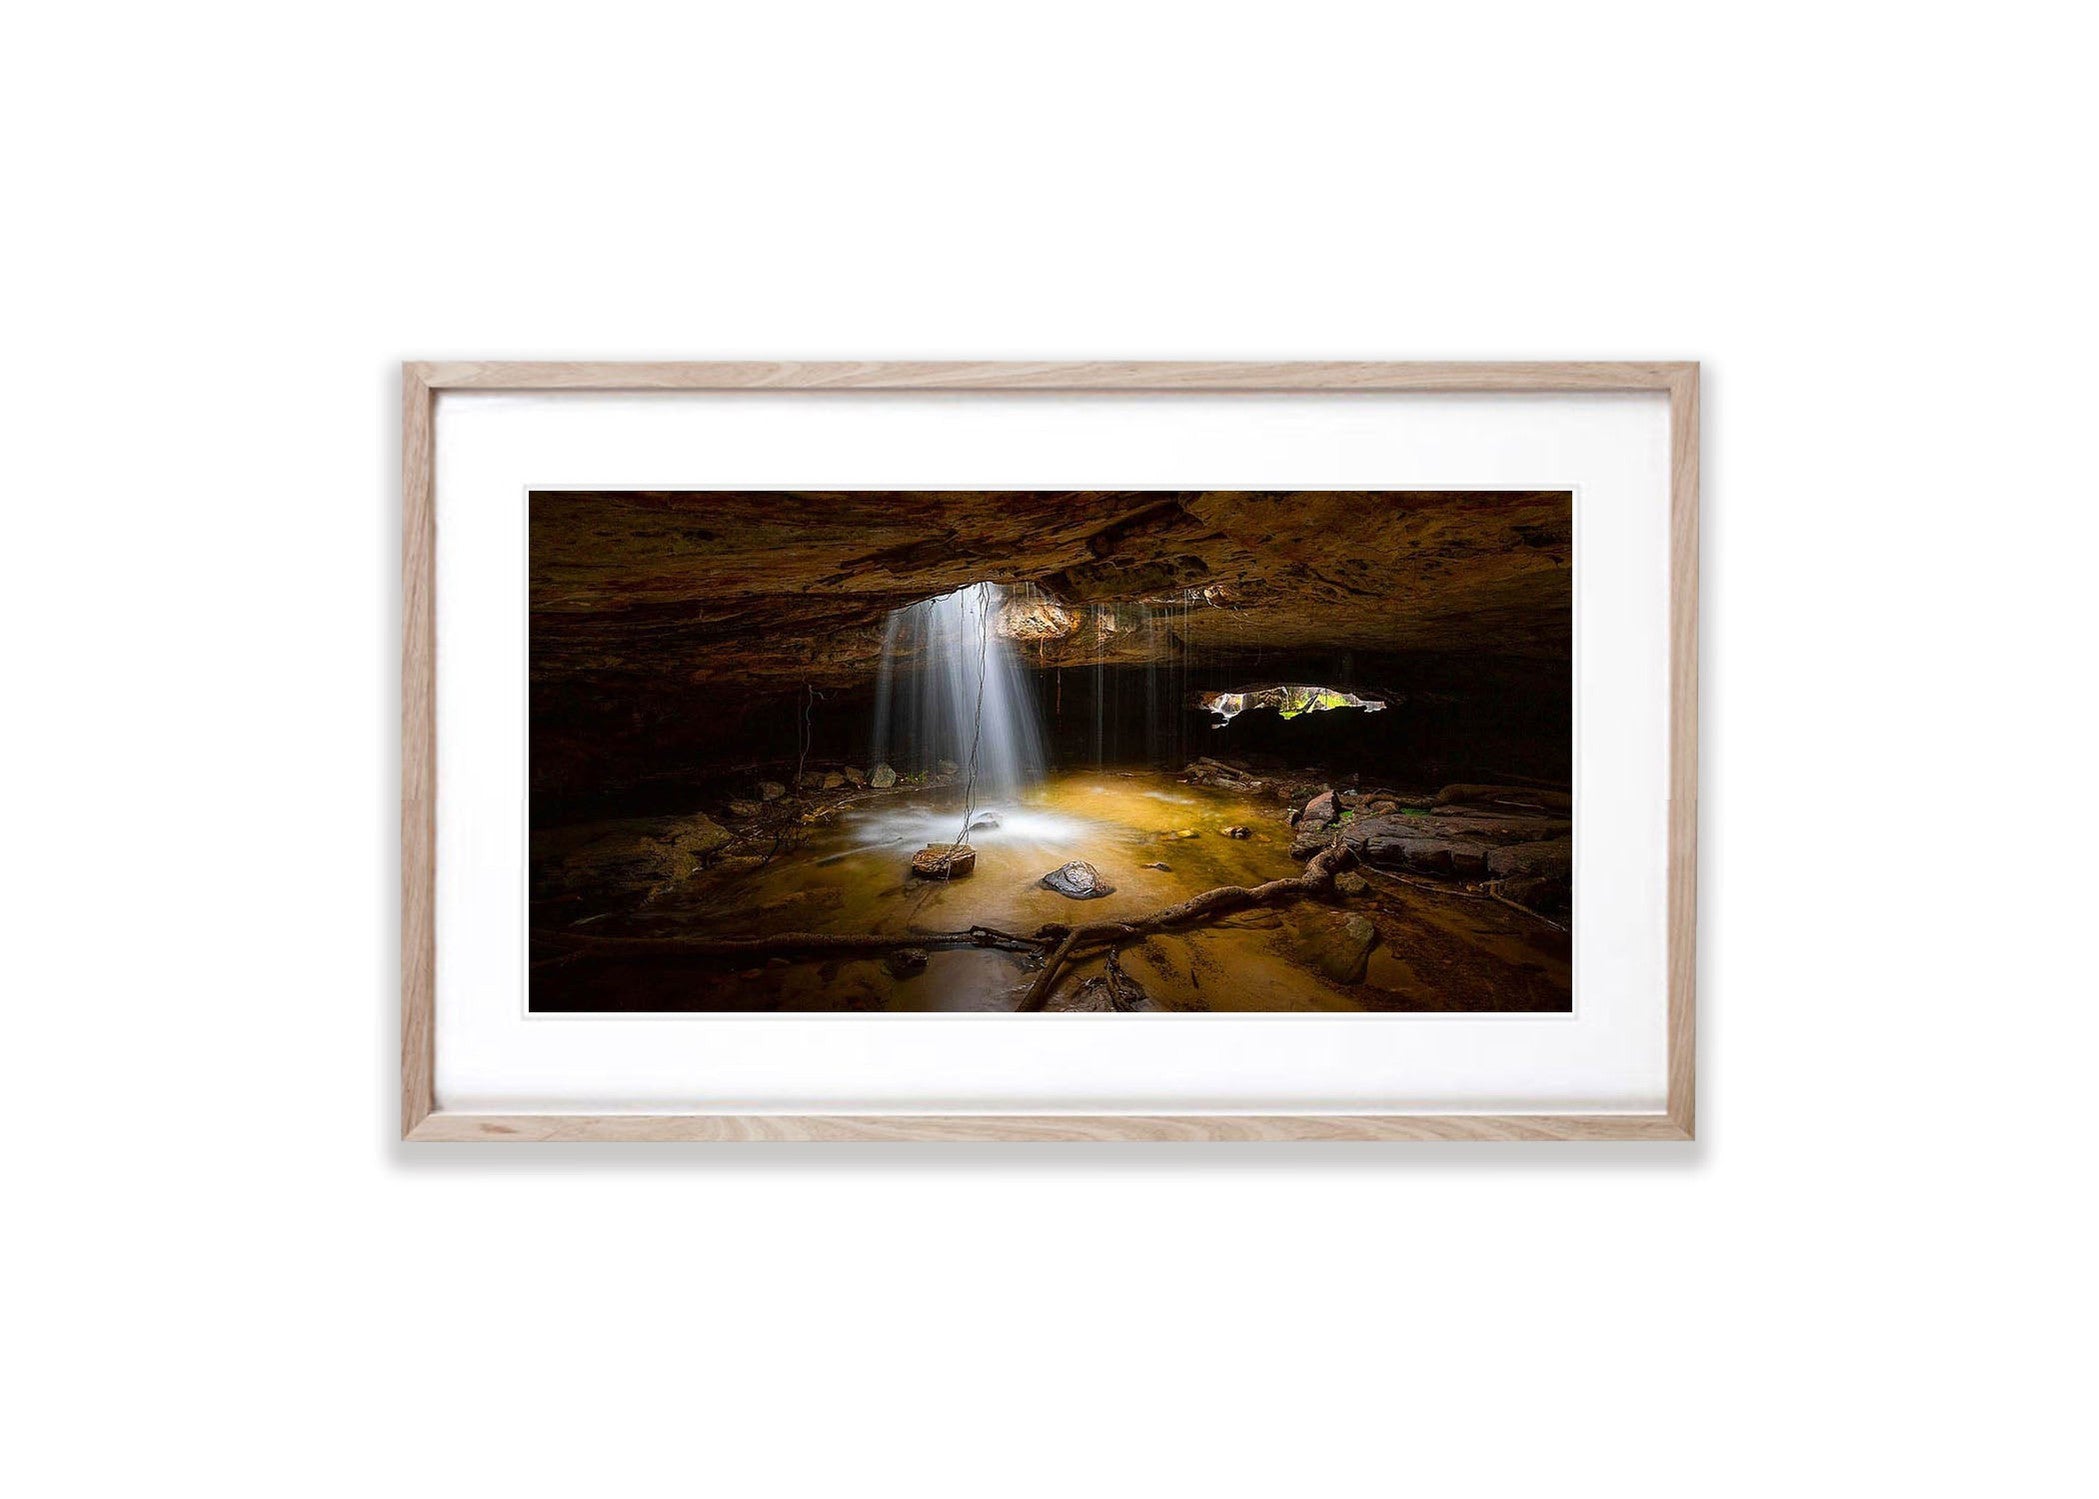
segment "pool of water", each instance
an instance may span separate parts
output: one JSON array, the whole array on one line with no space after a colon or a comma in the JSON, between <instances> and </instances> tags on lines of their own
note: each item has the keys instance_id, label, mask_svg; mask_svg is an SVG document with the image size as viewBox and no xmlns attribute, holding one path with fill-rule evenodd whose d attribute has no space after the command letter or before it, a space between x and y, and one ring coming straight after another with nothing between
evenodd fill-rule
<instances>
[{"instance_id":1,"label":"pool of water","mask_svg":"<svg viewBox=\"0 0 2099 1499\"><path fill-rule=\"evenodd\" d=\"M1251 885L1298 874L1284 802L1197 786L1151 771L1059 772L1019 797L978 803L969 842L978 859L972 876L944 883L910 875L912 853L956 840L966 811L957 791L898 790L846 803L795 829L764 863L746 851L691 870L641 867L568 899L558 916L571 929L598 934L743 936L799 932L908 934L983 926L1029 935L1043 925L1143 916L1220 885ZM1385 892L1355 900L1246 911L1196 931L1154 937L1122 951L1121 965L1144 988L1150 1010L1165 1012L1565 1007L1565 937L1513 928L1502 909ZM1012 1011L1034 975L1022 954L965 949L930 952L924 972L898 977L878 957L737 964L629 961L544 964L533 971L534 1009ZM1361 979L1338 983L1321 959L1350 913L1373 920L1382 939ZM1090 862L1113 893L1081 902L1042 887L1042 876L1071 860ZM535 838L534 857L621 835L587 827ZM1097 956L1059 982L1063 993L1102 969ZM643 838L674 836L677 819L660 819L661 830L616 825Z\"/></svg>"}]
</instances>

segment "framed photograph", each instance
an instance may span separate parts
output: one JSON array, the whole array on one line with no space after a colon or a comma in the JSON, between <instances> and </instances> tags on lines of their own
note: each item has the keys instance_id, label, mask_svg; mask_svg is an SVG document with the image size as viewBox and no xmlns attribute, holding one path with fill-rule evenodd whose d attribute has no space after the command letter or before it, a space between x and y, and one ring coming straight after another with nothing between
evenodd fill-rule
<instances>
[{"instance_id":1,"label":"framed photograph","mask_svg":"<svg viewBox=\"0 0 2099 1499\"><path fill-rule=\"evenodd\" d=\"M408 1140L1690 1140L1694 1127L1698 378L1695 364L538 364L405 365L402 1130Z\"/></svg>"}]
</instances>

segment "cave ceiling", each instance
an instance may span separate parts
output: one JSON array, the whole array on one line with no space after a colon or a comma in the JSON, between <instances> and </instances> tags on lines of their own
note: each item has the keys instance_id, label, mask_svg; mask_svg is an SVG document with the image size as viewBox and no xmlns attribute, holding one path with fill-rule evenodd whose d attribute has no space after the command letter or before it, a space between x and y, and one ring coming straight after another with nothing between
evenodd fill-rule
<instances>
[{"instance_id":1,"label":"cave ceiling","mask_svg":"<svg viewBox=\"0 0 2099 1499\"><path fill-rule=\"evenodd\" d=\"M975 582L1031 584L1078 622L1061 638L1025 640L1024 658L1044 666L1143 661L1186 644L1209 655L1348 652L1564 658L1571 640L1571 500L1566 492L618 492L538 491L531 496L530 609L534 679L621 677L749 686L844 685L869 679L880 659L888 612ZM1085 605L1151 605L1150 626L1133 628Z\"/></svg>"}]
</instances>

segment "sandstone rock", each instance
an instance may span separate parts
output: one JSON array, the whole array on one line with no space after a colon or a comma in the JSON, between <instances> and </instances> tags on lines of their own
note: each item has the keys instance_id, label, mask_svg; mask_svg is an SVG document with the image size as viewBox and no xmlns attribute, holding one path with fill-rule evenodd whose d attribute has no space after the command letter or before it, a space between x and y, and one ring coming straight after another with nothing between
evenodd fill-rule
<instances>
[{"instance_id":1,"label":"sandstone rock","mask_svg":"<svg viewBox=\"0 0 2099 1499\"><path fill-rule=\"evenodd\" d=\"M866 785L866 775L859 768L848 766L843 769L843 776L846 783L856 788Z\"/></svg>"},{"instance_id":2,"label":"sandstone rock","mask_svg":"<svg viewBox=\"0 0 2099 1499\"><path fill-rule=\"evenodd\" d=\"M1374 866L1442 876L1481 877L1488 872L1490 845L1473 838L1457 836L1406 815L1359 819L1337 829L1341 840L1366 862Z\"/></svg>"},{"instance_id":3,"label":"sandstone rock","mask_svg":"<svg viewBox=\"0 0 2099 1499\"><path fill-rule=\"evenodd\" d=\"M1150 863L1142 864L1142 868L1166 872L1171 872L1171 866L1163 862L1155 861Z\"/></svg>"},{"instance_id":4,"label":"sandstone rock","mask_svg":"<svg viewBox=\"0 0 2099 1499\"><path fill-rule=\"evenodd\" d=\"M952 491L911 497L866 490L827 503L825 526L808 527L804 512L770 492L573 493L535 500L530 603L535 614L534 667L569 682L588 672L615 679L645 643L669 675L711 687L755 680L767 694L866 682L880 657L880 613L977 581L991 557L1006 571L1048 583L1063 607L1124 600L1253 574L1256 585L1231 600L1236 628L1271 653L1330 652L1341 639L1378 653L1432 648L1562 660L1570 634L1571 510L1563 493L1509 494L1483 505L1475 494L1409 494L1404 504L1366 504L1358 493L1304 492L1243 500L1221 493ZM1043 645L1067 668L1100 661L1141 665L1153 632L1084 630ZM661 621L736 600L752 649L726 652L712 629L666 636ZM676 566L636 566L688 531L707 544L679 546ZM1263 536L1259 557L1249 560L1248 538Z\"/></svg>"},{"instance_id":5,"label":"sandstone rock","mask_svg":"<svg viewBox=\"0 0 2099 1499\"><path fill-rule=\"evenodd\" d=\"M870 774L869 781L872 786L878 789L887 789L893 787L898 779L896 773L888 764L884 763L876 766Z\"/></svg>"},{"instance_id":6,"label":"sandstone rock","mask_svg":"<svg viewBox=\"0 0 2099 1499\"><path fill-rule=\"evenodd\" d=\"M1239 825L1225 827L1221 830L1223 835L1228 838L1242 840L1251 838L1253 834L1250 828Z\"/></svg>"},{"instance_id":7,"label":"sandstone rock","mask_svg":"<svg viewBox=\"0 0 2099 1499\"><path fill-rule=\"evenodd\" d=\"M1461 804L1521 807L1566 813L1572 810L1571 796L1567 793L1536 788L1461 783L1444 786L1436 795L1435 802L1438 807Z\"/></svg>"},{"instance_id":8,"label":"sandstone rock","mask_svg":"<svg viewBox=\"0 0 2099 1499\"><path fill-rule=\"evenodd\" d=\"M883 961L885 969L894 977L900 980L908 979L922 973L927 967L929 955L925 950L914 948L896 949L886 955Z\"/></svg>"},{"instance_id":9,"label":"sandstone rock","mask_svg":"<svg viewBox=\"0 0 2099 1499\"><path fill-rule=\"evenodd\" d=\"M678 850L695 854L711 852L732 841L733 835L719 824L702 814L694 814L673 832L671 841Z\"/></svg>"},{"instance_id":10,"label":"sandstone rock","mask_svg":"<svg viewBox=\"0 0 2099 1499\"><path fill-rule=\"evenodd\" d=\"M1487 852L1487 871L1497 877L1571 878L1572 844L1571 837L1493 847Z\"/></svg>"},{"instance_id":11,"label":"sandstone rock","mask_svg":"<svg viewBox=\"0 0 2099 1499\"><path fill-rule=\"evenodd\" d=\"M1098 898L1114 893L1115 887L1104 882L1095 867L1083 861L1072 861L1041 877L1040 886L1073 899L1084 900Z\"/></svg>"},{"instance_id":12,"label":"sandstone rock","mask_svg":"<svg viewBox=\"0 0 2099 1499\"><path fill-rule=\"evenodd\" d=\"M821 778L820 785L821 789L829 791L843 788L846 783L845 777L840 772L827 772Z\"/></svg>"},{"instance_id":13,"label":"sandstone rock","mask_svg":"<svg viewBox=\"0 0 2099 1499\"><path fill-rule=\"evenodd\" d=\"M1313 830L1323 828L1334 820L1338 814L1335 791L1327 790L1312 798L1304 808L1296 825L1302 829Z\"/></svg>"},{"instance_id":14,"label":"sandstone rock","mask_svg":"<svg viewBox=\"0 0 2099 1499\"><path fill-rule=\"evenodd\" d=\"M786 788L782 783L771 781L762 781L757 784L757 791L761 801L770 803L777 800L786 794Z\"/></svg>"},{"instance_id":15,"label":"sandstone rock","mask_svg":"<svg viewBox=\"0 0 2099 1499\"><path fill-rule=\"evenodd\" d=\"M1298 953L1324 974L1338 983L1352 984L1360 981L1366 972L1368 956L1377 939L1376 927L1361 914L1342 915L1321 912L1316 918L1296 923Z\"/></svg>"},{"instance_id":16,"label":"sandstone rock","mask_svg":"<svg viewBox=\"0 0 2099 1499\"><path fill-rule=\"evenodd\" d=\"M919 878L947 880L965 878L973 873L976 860L975 851L965 845L936 844L927 846L911 858L911 873Z\"/></svg>"}]
</instances>

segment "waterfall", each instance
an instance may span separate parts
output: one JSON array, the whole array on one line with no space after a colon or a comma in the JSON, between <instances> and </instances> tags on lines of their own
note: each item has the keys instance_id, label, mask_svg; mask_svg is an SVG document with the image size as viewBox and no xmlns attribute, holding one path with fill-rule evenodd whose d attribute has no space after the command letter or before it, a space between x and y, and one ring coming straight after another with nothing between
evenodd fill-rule
<instances>
[{"instance_id":1,"label":"waterfall","mask_svg":"<svg viewBox=\"0 0 2099 1499\"><path fill-rule=\"evenodd\" d=\"M1037 704L1012 642L997 627L1006 600L1003 588L981 582L889 614L878 678L872 756L905 774L933 771L941 760L953 761L966 775L974 757L977 791L1009 795L1041 780L1045 766Z\"/></svg>"}]
</instances>

